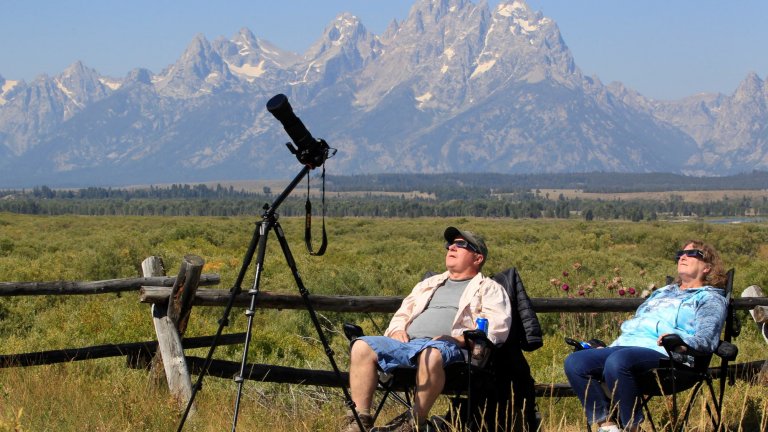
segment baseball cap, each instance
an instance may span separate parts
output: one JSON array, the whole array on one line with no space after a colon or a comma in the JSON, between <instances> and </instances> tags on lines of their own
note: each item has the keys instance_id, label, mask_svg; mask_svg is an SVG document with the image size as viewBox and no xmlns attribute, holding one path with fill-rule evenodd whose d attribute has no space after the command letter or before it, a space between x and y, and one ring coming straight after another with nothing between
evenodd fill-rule
<instances>
[{"instance_id":1,"label":"baseball cap","mask_svg":"<svg viewBox=\"0 0 768 432\"><path fill-rule=\"evenodd\" d=\"M488 256L488 249L483 237L470 231L460 230L454 227L448 227L444 233L444 237L447 242L452 243L456 238L461 237L471 244L476 247L486 259Z\"/></svg>"}]
</instances>

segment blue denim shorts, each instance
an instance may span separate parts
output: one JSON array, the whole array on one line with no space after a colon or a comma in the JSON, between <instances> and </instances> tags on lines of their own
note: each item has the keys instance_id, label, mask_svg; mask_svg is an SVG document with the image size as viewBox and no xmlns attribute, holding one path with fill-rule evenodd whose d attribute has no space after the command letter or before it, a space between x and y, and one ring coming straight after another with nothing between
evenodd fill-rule
<instances>
[{"instance_id":1,"label":"blue denim shorts","mask_svg":"<svg viewBox=\"0 0 768 432\"><path fill-rule=\"evenodd\" d=\"M368 344L377 354L378 364L381 370L388 373L398 367L417 368L417 357L420 352L427 348L434 348L440 351L443 364L444 367L450 364L458 362L464 362L465 358L460 348L456 343L448 341L438 341L427 338L422 338L414 339L406 343L401 342L389 337L383 336L362 336L355 341L361 340Z\"/></svg>"}]
</instances>

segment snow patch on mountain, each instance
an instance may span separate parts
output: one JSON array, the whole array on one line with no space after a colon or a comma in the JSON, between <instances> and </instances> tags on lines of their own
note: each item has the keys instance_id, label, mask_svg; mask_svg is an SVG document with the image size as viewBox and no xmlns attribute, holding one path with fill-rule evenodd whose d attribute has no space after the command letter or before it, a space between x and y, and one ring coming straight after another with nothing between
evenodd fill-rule
<instances>
[{"instance_id":1,"label":"snow patch on mountain","mask_svg":"<svg viewBox=\"0 0 768 432\"><path fill-rule=\"evenodd\" d=\"M108 78L104 77L100 77L98 81L108 88L114 91L118 89L122 86L122 82Z\"/></svg>"},{"instance_id":2,"label":"snow patch on mountain","mask_svg":"<svg viewBox=\"0 0 768 432\"><path fill-rule=\"evenodd\" d=\"M19 81L13 80L2 80L2 77L0 77L0 83L2 84L0 87L0 105L3 105L8 102L5 95L9 95L13 89L19 85Z\"/></svg>"},{"instance_id":3,"label":"snow patch on mountain","mask_svg":"<svg viewBox=\"0 0 768 432\"><path fill-rule=\"evenodd\" d=\"M225 61L229 68L234 74L246 77L246 79L250 82L261 76L265 73L265 61L262 60L258 65L253 65L246 63L241 66L237 66L229 62Z\"/></svg>"}]
</instances>

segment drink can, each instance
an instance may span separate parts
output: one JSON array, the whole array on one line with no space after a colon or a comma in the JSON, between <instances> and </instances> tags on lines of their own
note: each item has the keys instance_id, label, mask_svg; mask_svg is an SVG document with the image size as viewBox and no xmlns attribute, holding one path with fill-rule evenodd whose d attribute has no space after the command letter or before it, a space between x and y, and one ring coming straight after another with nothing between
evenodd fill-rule
<instances>
[{"instance_id":1,"label":"drink can","mask_svg":"<svg viewBox=\"0 0 768 432\"><path fill-rule=\"evenodd\" d=\"M477 329L481 331L486 334L488 333L488 319L480 317L476 319L476 321Z\"/></svg>"}]
</instances>

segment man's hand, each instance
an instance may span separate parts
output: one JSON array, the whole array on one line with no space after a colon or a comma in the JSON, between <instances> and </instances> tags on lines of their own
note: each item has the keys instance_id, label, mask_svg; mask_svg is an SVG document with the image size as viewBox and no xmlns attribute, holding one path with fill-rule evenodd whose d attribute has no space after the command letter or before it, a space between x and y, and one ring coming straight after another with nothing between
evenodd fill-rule
<instances>
[{"instance_id":1,"label":"man's hand","mask_svg":"<svg viewBox=\"0 0 768 432\"><path fill-rule=\"evenodd\" d=\"M464 337L462 335L460 338L456 338L449 335L443 335L435 337L431 340L440 341L449 341L457 344L458 346L463 348L465 345Z\"/></svg>"},{"instance_id":2,"label":"man's hand","mask_svg":"<svg viewBox=\"0 0 768 432\"><path fill-rule=\"evenodd\" d=\"M403 330L398 330L393 333L391 337L394 339L399 341L405 343L409 342L410 339L407 333Z\"/></svg>"}]
</instances>

